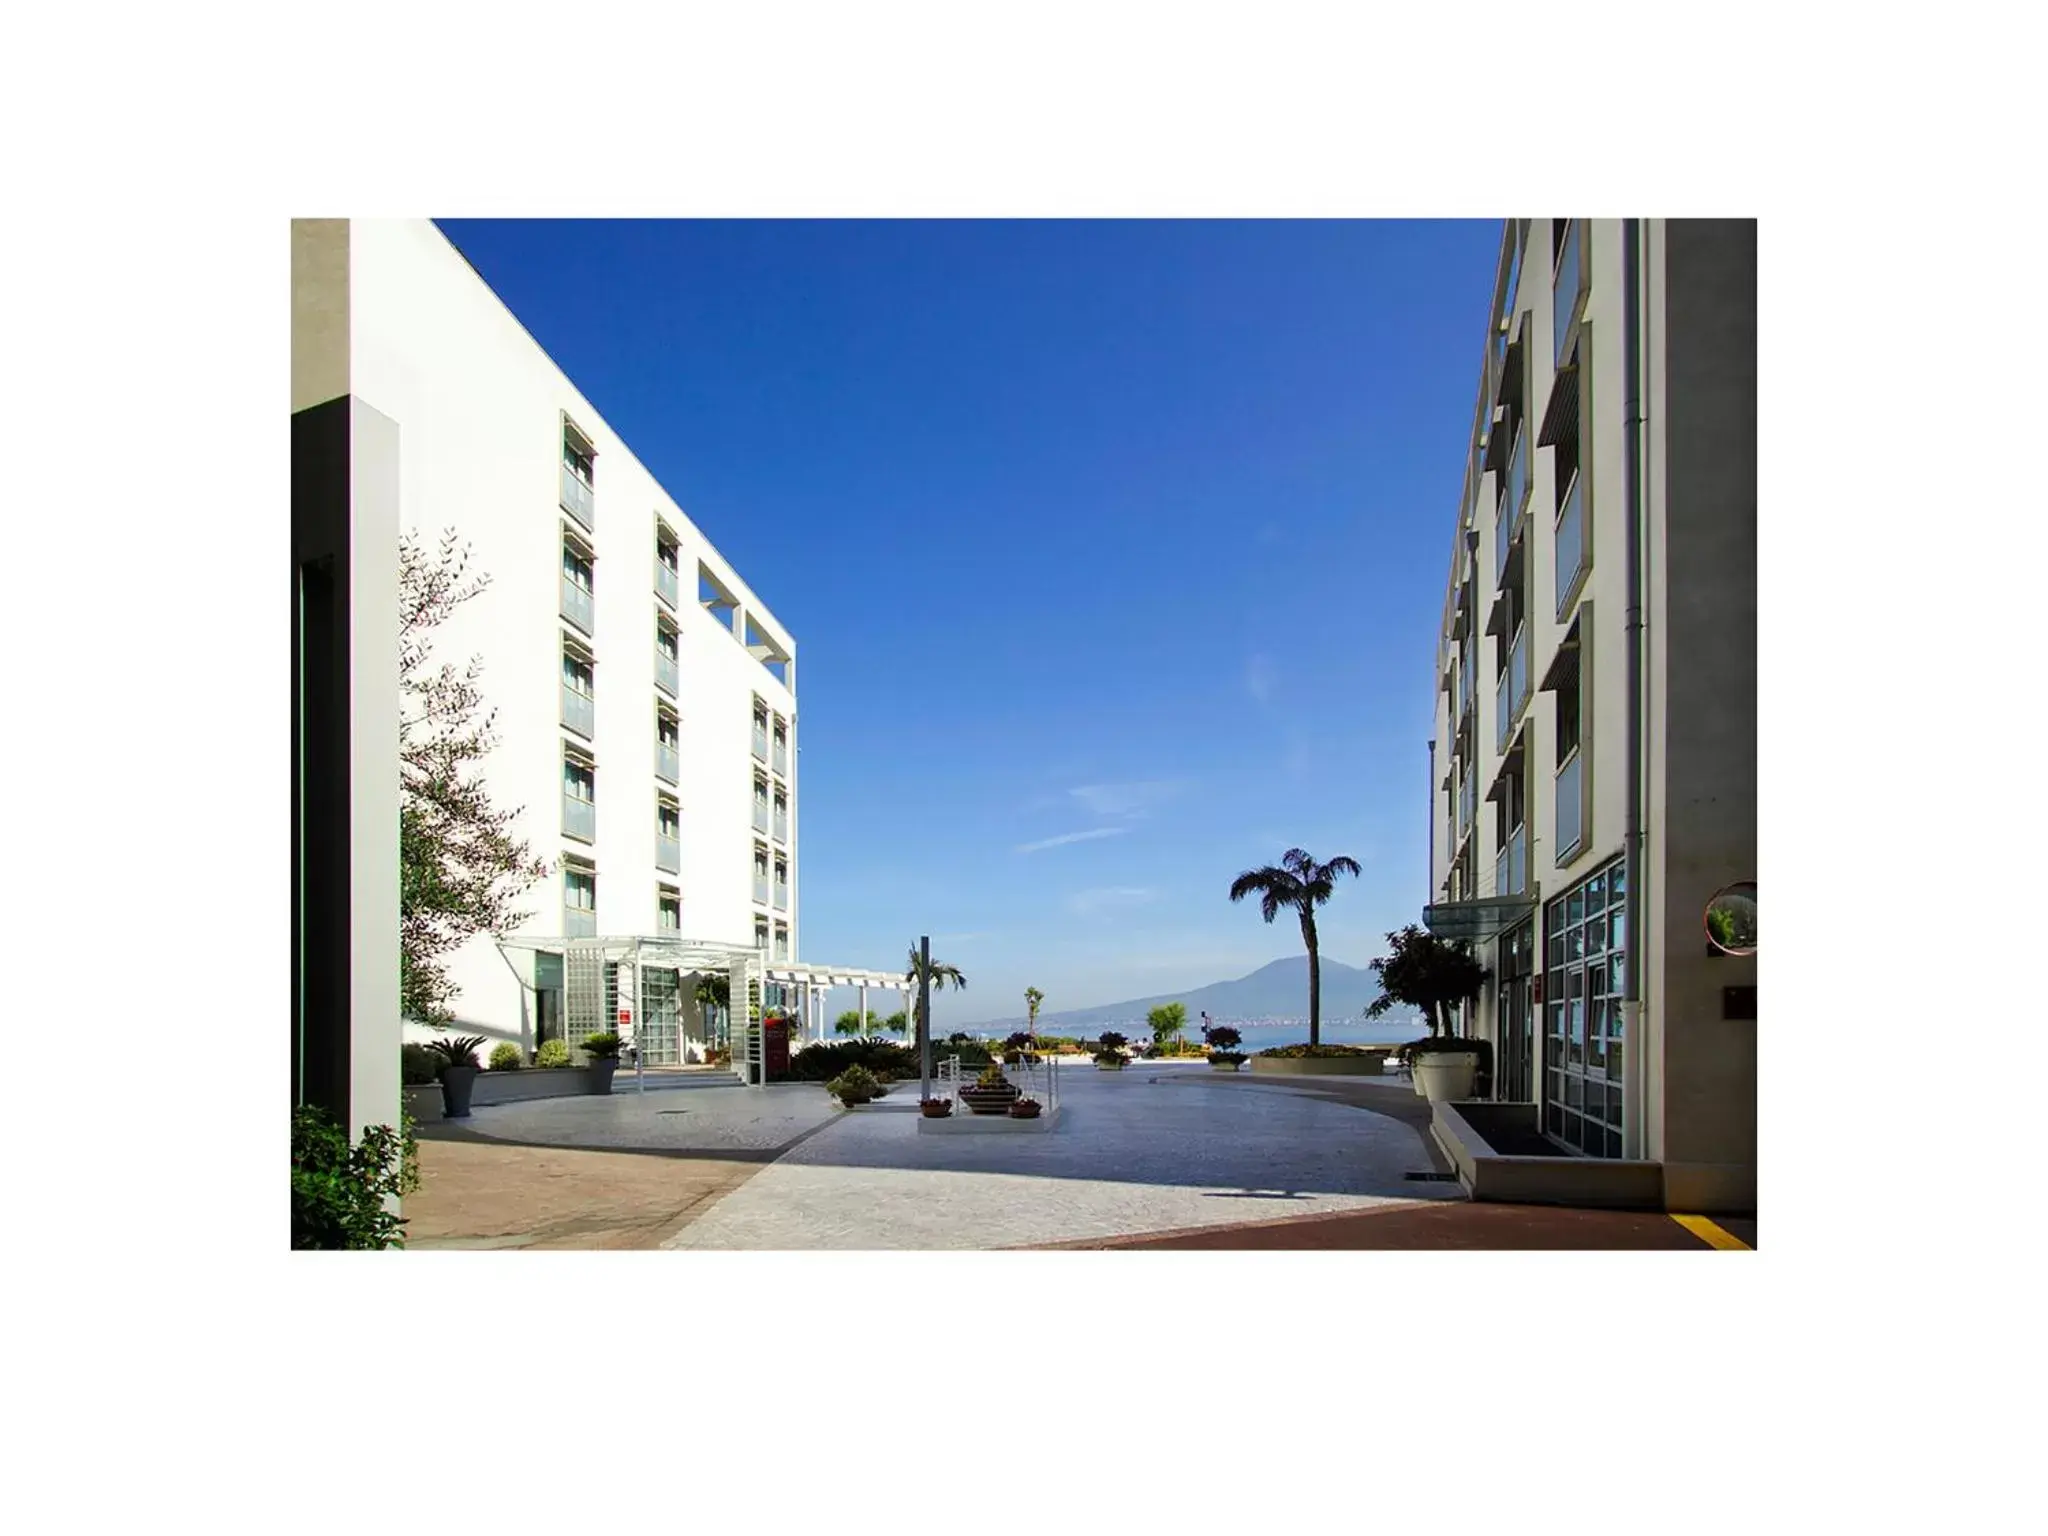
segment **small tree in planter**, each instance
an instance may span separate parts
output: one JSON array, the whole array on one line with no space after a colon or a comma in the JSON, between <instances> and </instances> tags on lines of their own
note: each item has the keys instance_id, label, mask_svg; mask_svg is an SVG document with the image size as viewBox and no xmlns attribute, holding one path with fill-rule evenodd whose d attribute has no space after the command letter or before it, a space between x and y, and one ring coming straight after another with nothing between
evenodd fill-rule
<instances>
[{"instance_id":1,"label":"small tree in planter","mask_svg":"<svg viewBox=\"0 0 2048 1536\"><path fill-rule=\"evenodd\" d=\"M863 1066L853 1065L826 1084L826 1091L848 1108L868 1103L886 1094L886 1086Z\"/></svg>"},{"instance_id":2,"label":"small tree in planter","mask_svg":"<svg viewBox=\"0 0 2048 1536\"><path fill-rule=\"evenodd\" d=\"M591 1092L598 1095L609 1095L612 1091L612 1085L623 1043L620 1036L613 1031L586 1036L581 1043L581 1047L589 1061L590 1084Z\"/></svg>"},{"instance_id":3,"label":"small tree in planter","mask_svg":"<svg viewBox=\"0 0 2048 1536\"><path fill-rule=\"evenodd\" d=\"M1462 945L1444 940L1413 924L1386 936L1392 953L1369 963L1383 993L1365 1009L1365 1017L1378 1019L1398 1004L1420 1008L1428 1023L1432 1037L1453 1038L1452 1019L1454 1008L1477 997L1489 974Z\"/></svg>"},{"instance_id":4,"label":"small tree in planter","mask_svg":"<svg viewBox=\"0 0 2048 1536\"><path fill-rule=\"evenodd\" d=\"M1236 1072L1247 1057L1237 1049L1242 1043L1241 1032L1231 1025L1208 1026L1203 1031L1204 1041L1210 1047L1209 1060L1212 1066Z\"/></svg>"},{"instance_id":5,"label":"small tree in planter","mask_svg":"<svg viewBox=\"0 0 2048 1536\"><path fill-rule=\"evenodd\" d=\"M502 1042L492 1049L489 1061L489 1070L496 1072L514 1071L522 1069L524 1065L524 1058L518 1046L509 1042Z\"/></svg>"},{"instance_id":6,"label":"small tree in planter","mask_svg":"<svg viewBox=\"0 0 2048 1536\"><path fill-rule=\"evenodd\" d=\"M444 1114L449 1118L469 1117L473 1085L480 1069L477 1052L485 1043L484 1036L443 1036L427 1043L428 1048L441 1058L440 1080L444 1099Z\"/></svg>"},{"instance_id":7,"label":"small tree in planter","mask_svg":"<svg viewBox=\"0 0 2048 1536\"><path fill-rule=\"evenodd\" d=\"M1098 1067L1105 1070L1120 1070L1129 1063L1130 1058L1123 1048L1128 1044L1127 1037L1115 1031L1106 1031L1099 1036L1093 1058Z\"/></svg>"},{"instance_id":8,"label":"small tree in planter","mask_svg":"<svg viewBox=\"0 0 2048 1536\"><path fill-rule=\"evenodd\" d=\"M1173 1002L1149 1009L1147 1022L1152 1031L1154 1047L1162 1054L1178 1054L1178 1038L1186 1023L1186 1008L1181 1002Z\"/></svg>"}]
</instances>

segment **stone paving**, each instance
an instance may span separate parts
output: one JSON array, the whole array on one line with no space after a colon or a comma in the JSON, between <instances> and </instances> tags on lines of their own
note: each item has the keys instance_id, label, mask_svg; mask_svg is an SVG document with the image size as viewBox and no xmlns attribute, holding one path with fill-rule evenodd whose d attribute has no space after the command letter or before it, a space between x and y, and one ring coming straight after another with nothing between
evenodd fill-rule
<instances>
[{"instance_id":1,"label":"stone paving","mask_svg":"<svg viewBox=\"0 0 2048 1536\"><path fill-rule=\"evenodd\" d=\"M1059 1128L1037 1137L918 1136L914 1084L899 1086L888 1101L835 1118L708 1208L661 1246L678 1249L982 1249L1030 1245L1459 1198L1456 1185L1411 1182L1404 1175L1443 1167L1416 1127L1326 1093L1244 1090L1202 1064L1136 1063L1125 1072L1063 1071ZM815 1085L781 1085L756 1094L825 1096Z\"/></svg>"},{"instance_id":2,"label":"stone paving","mask_svg":"<svg viewBox=\"0 0 2048 1536\"><path fill-rule=\"evenodd\" d=\"M842 1112L818 1084L778 1084L763 1088L665 1085L642 1094L634 1090L630 1074L621 1073L610 1096L575 1096L477 1108L459 1126L473 1135L532 1145L716 1154L772 1153L837 1118ZM917 1095L914 1084L907 1092L912 1102Z\"/></svg>"}]
</instances>

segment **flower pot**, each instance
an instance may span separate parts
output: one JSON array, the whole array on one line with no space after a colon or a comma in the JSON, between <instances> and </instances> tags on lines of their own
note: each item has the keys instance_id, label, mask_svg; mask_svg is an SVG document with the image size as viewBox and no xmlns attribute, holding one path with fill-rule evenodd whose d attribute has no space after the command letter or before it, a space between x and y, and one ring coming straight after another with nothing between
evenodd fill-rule
<instances>
[{"instance_id":1,"label":"flower pot","mask_svg":"<svg viewBox=\"0 0 2048 1536\"><path fill-rule=\"evenodd\" d=\"M1113 1063L1101 1062L1096 1063L1099 1070L1106 1071L1122 1071L1125 1064L1120 1062Z\"/></svg>"},{"instance_id":2,"label":"flower pot","mask_svg":"<svg viewBox=\"0 0 2048 1536\"><path fill-rule=\"evenodd\" d=\"M1038 1104L1026 1105L1020 1103L1011 1105L1008 1112L1011 1118L1024 1119L1039 1118L1042 1107Z\"/></svg>"},{"instance_id":3,"label":"flower pot","mask_svg":"<svg viewBox=\"0 0 2048 1536\"><path fill-rule=\"evenodd\" d=\"M946 1118L950 1116L952 1107L949 1101L921 1104L921 1111L925 1118Z\"/></svg>"},{"instance_id":4,"label":"flower pot","mask_svg":"<svg viewBox=\"0 0 2048 1536\"><path fill-rule=\"evenodd\" d=\"M868 1104L872 1101L873 1095L858 1094L840 1095L840 1101L845 1108L850 1109Z\"/></svg>"},{"instance_id":5,"label":"flower pot","mask_svg":"<svg viewBox=\"0 0 2048 1536\"><path fill-rule=\"evenodd\" d=\"M1234 1061L1223 1061L1211 1059L1210 1065L1217 1070L1234 1072L1239 1070L1241 1063Z\"/></svg>"},{"instance_id":6,"label":"flower pot","mask_svg":"<svg viewBox=\"0 0 2048 1536\"><path fill-rule=\"evenodd\" d=\"M611 1095L613 1079L619 1061L614 1057L591 1058L587 1070L588 1093L599 1095Z\"/></svg>"},{"instance_id":7,"label":"flower pot","mask_svg":"<svg viewBox=\"0 0 2048 1536\"><path fill-rule=\"evenodd\" d=\"M446 1118L463 1118L471 1115L471 1098L475 1081L479 1074L479 1069L473 1066L452 1065L442 1069L440 1080Z\"/></svg>"},{"instance_id":8,"label":"flower pot","mask_svg":"<svg viewBox=\"0 0 2048 1536\"><path fill-rule=\"evenodd\" d=\"M1418 1092L1430 1102L1454 1101L1469 1098L1473 1091L1478 1059L1475 1053L1462 1051L1426 1053L1418 1061L1414 1070Z\"/></svg>"}]
</instances>

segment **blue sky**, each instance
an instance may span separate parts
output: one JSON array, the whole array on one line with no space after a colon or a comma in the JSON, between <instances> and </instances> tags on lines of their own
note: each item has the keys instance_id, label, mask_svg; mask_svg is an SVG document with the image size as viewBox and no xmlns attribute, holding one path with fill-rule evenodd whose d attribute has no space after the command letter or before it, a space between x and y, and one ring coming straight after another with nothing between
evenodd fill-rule
<instances>
[{"instance_id":1,"label":"blue sky","mask_svg":"<svg viewBox=\"0 0 2048 1536\"><path fill-rule=\"evenodd\" d=\"M1364 864L1320 916L1325 955L1362 966L1424 902L1432 656L1500 227L1496 222L586 222L457 220L441 227L798 639L802 959L893 968L922 931L971 984L934 1004L941 1025L1021 1012L1025 985L1045 990L1048 1010L1194 987L1300 951L1298 927L1227 902L1230 878L1297 845Z\"/></svg>"}]
</instances>

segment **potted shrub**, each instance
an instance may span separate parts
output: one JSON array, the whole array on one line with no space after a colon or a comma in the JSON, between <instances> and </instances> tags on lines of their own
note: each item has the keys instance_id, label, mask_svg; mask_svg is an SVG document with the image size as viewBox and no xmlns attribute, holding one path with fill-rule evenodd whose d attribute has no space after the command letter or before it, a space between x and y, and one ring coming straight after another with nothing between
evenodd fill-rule
<instances>
[{"instance_id":1,"label":"potted shrub","mask_svg":"<svg viewBox=\"0 0 2048 1536\"><path fill-rule=\"evenodd\" d=\"M1123 1048L1127 1043L1126 1037L1116 1031L1106 1031L1099 1037L1093 1059L1100 1070L1121 1070L1131 1060Z\"/></svg>"},{"instance_id":2,"label":"potted shrub","mask_svg":"<svg viewBox=\"0 0 2048 1536\"><path fill-rule=\"evenodd\" d=\"M439 1074L444 1100L444 1113L448 1119L469 1117L473 1085L480 1069L477 1052L485 1042L483 1036L444 1036L428 1043L428 1047L442 1060Z\"/></svg>"},{"instance_id":3,"label":"potted shrub","mask_svg":"<svg viewBox=\"0 0 2048 1536\"><path fill-rule=\"evenodd\" d=\"M959 1096L975 1114L1004 1114L1020 1096L1020 1090L1006 1078L998 1064L990 1063L973 1084L959 1089Z\"/></svg>"},{"instance_id":4,"label":"potted shrub","mask_svg":"<svg viewBox=\"0 0 2048 1536\"><path fill-rule=\"evenodd\" d=\"M1208 1058L1211 1065L1222 1070L1237 1071L1246 1058L1245 1054L1236 1048L1242 1043L1242 1034L1235 1026L1205 1026L1202 1032L1205 1044L1210 1047Z\"/></svg>"},{"instance_id":5,"label":"potted shrub","mask_svg":"<svg viewBox=\"0 0 2048 1536\"><path fill-rule=\"evenodd\" d=\"M556 1038L541 1042L535 1057L535 1068L547 1069L564 1068L572 1066L571 1053L566 1041Z\"/></svg>"},{"instance_id":6,"label":"potted shrub","mask_svg":"<svg viewBox=\"0 0 2048 1536\"><path fill-rule=\"evenodd\" d=\"M886 1087L866 1068L857 1064L851 1066L825 1085L827 1092L849 1109L872 1102L886 1093Z\"/></svg>"},{"instance_id":7,"label":"potted shrub","mask_svg":"<svg viewBox=\"0 0 2048 1536\"><path fill-rule=\"evenodd\" d=\"M953 1105L951 1099L943 1097L920 1099L920 1110L925 1118L945 1118L951 1115Z\"/></svg>"},{"instance_id":8,"label":"potted shrub","mask_svg":"<svg viewBox=\"0 0 2048 1536\"><path fill-rule=\"evenodd\" d=\"M591 1092L598 1095L609 1095L612 1091L612 1085L623 1043L620 1036L612 1031L588 1036L581 1042L581 1048L588 1058L589 1086Z\"/></svg>"},{"instance_id":9,"label":"potted shrub","mask_svg":"<svg viewBox=\"0 0 2048 1536\"><path fill-rule=\"evenodd\" d=\"M1008 1112L1011 1118L1024 1119L1031 1119L1040 1117L1042 1107L1039 1101L1030 1097L1020 1097L1009 1106Z\"/></svg>"},{"instance_id":10,"label":"potted shrub","mask_svg":"<svg viewBox=\"0 0 2048 1536\"><path fill-rule=\"evenodd\" d=\"M510 1042L502 1042L492 1049L487 1069L494 1072L517 1071L524 1067L524 1059L518 1047Z\"/></svg>"}]
</instances>

